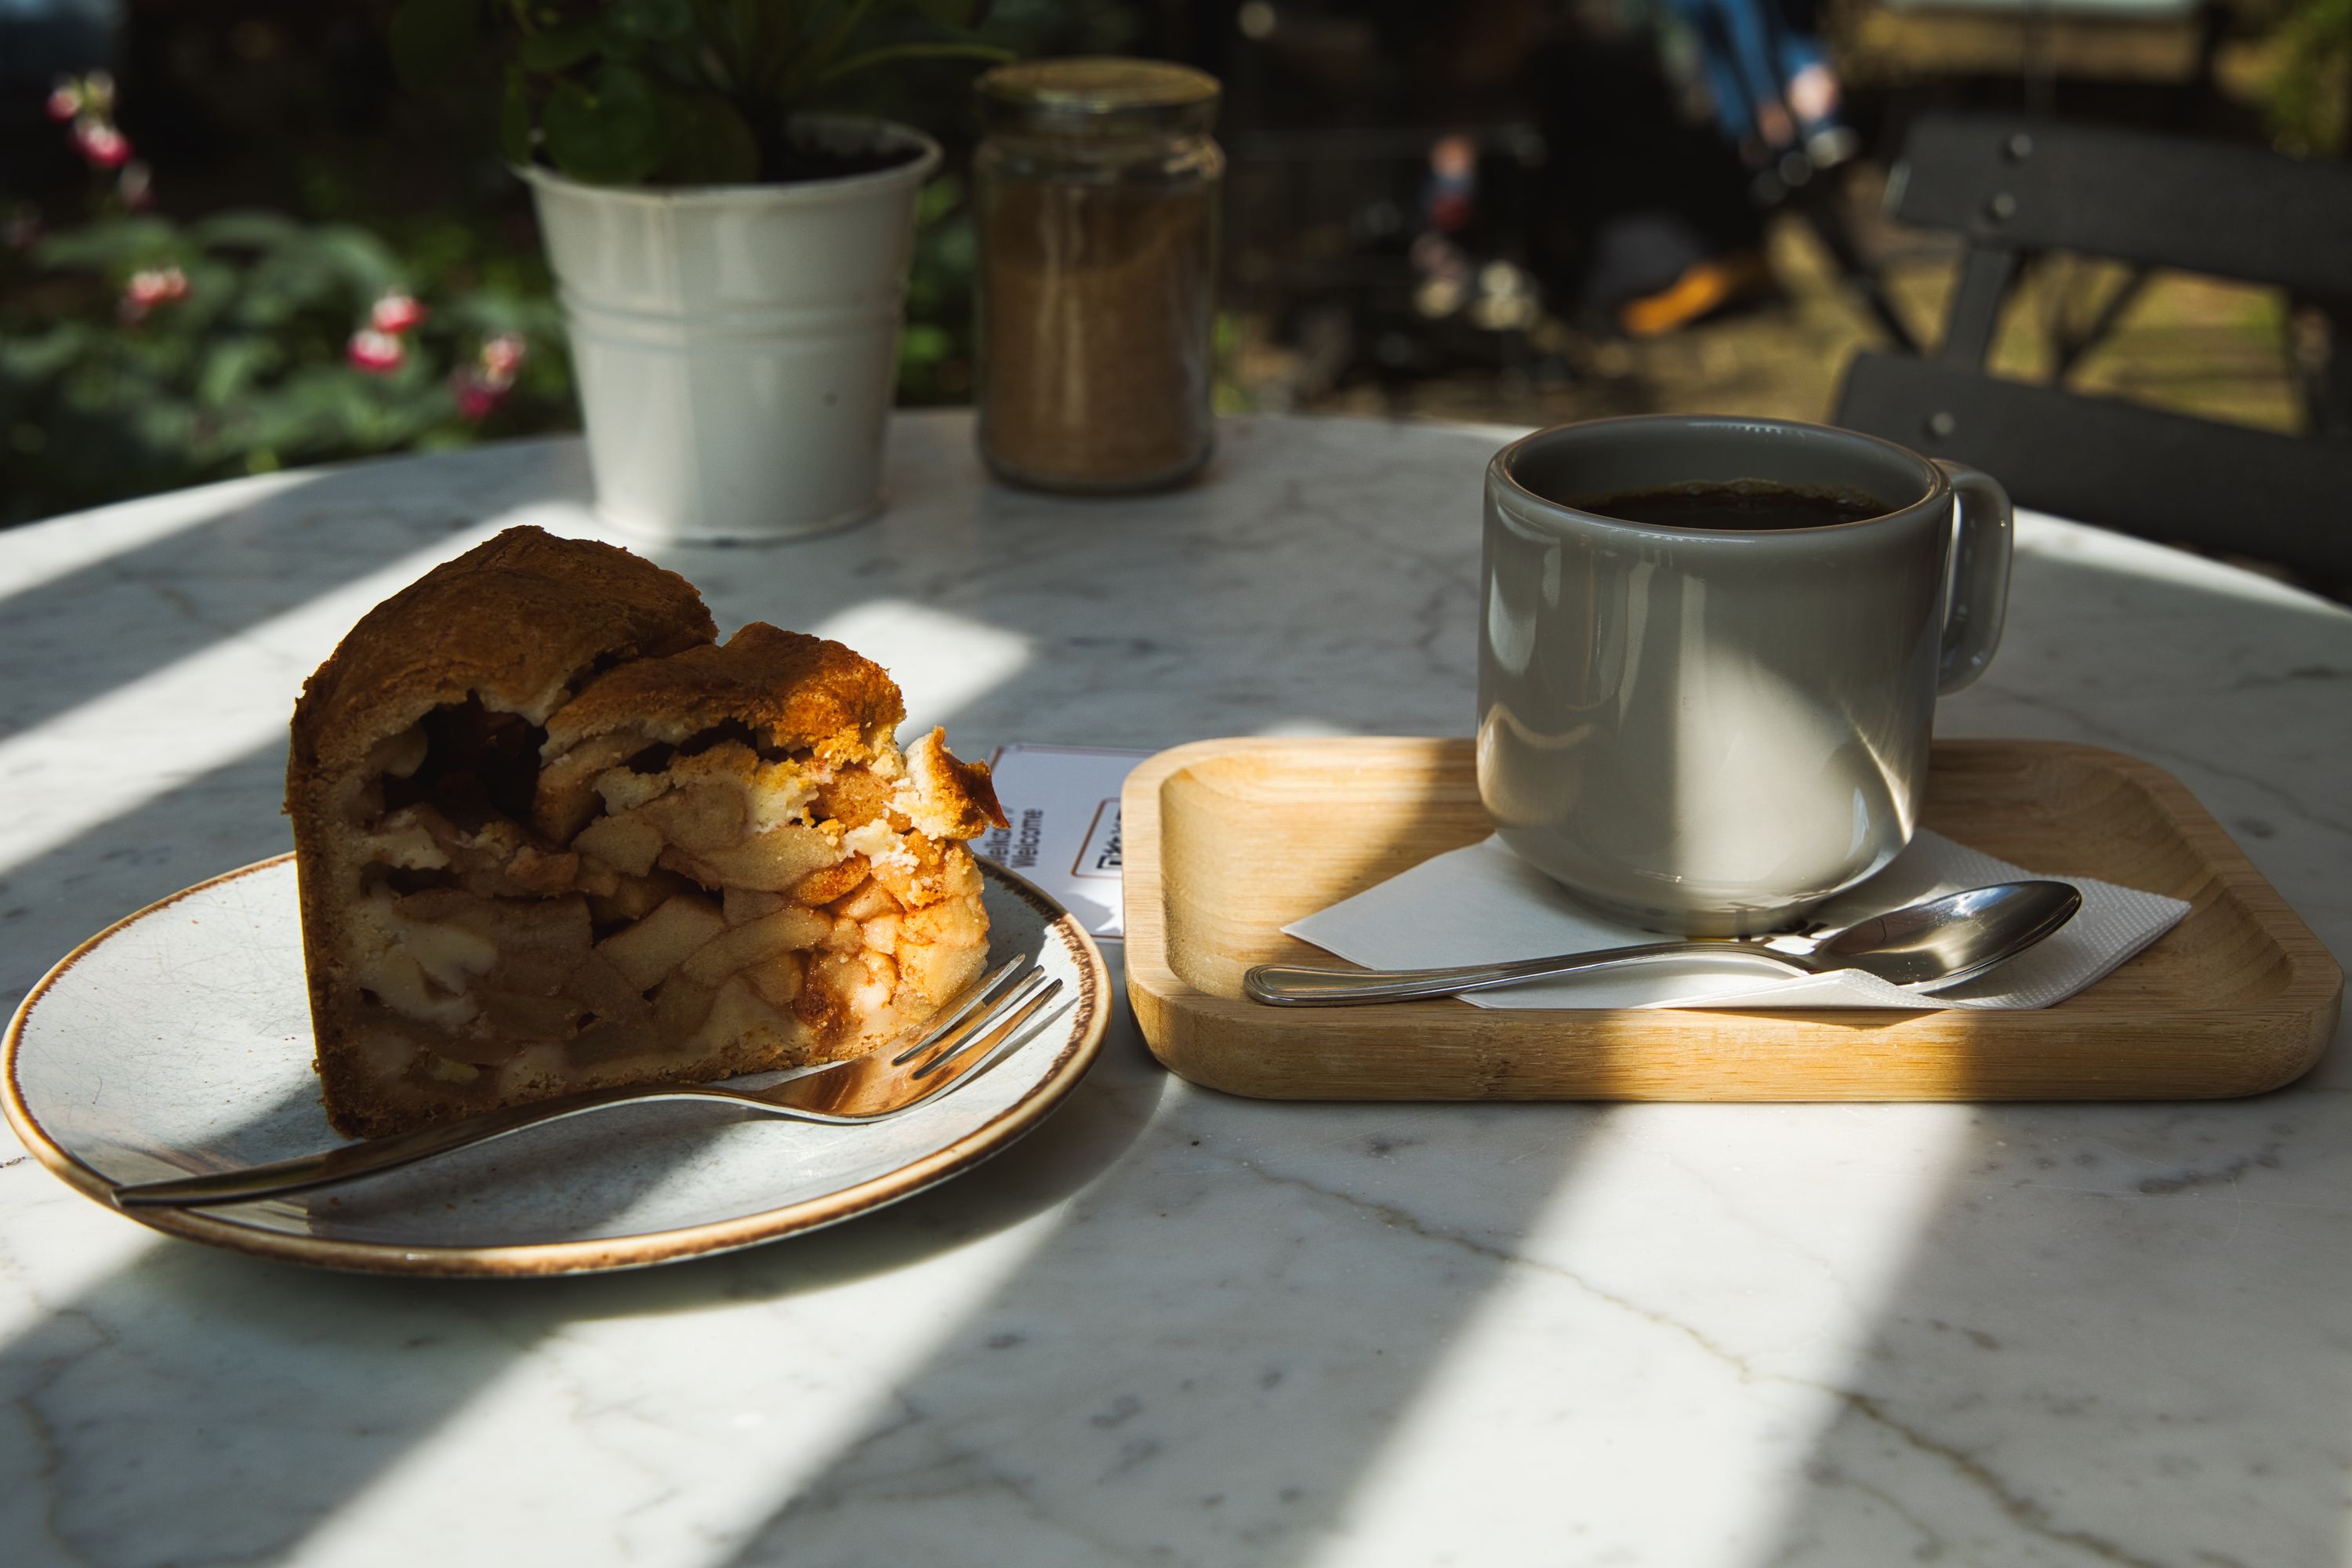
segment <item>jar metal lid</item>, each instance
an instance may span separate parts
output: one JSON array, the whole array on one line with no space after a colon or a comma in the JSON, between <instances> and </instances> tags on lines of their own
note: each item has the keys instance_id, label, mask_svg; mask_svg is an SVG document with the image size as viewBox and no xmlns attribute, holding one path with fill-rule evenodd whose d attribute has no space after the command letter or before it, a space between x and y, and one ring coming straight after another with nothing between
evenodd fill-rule
<instances>
[{"instance_id":1,"label":"jar metal lid","mask_svg":"<svg viewBox=\"0 0 2352 1568\"><path fill-rule=\"evenodd\" d=\"M984 121L991 130L1094 139L1208 130L1213 122L1222 87L1215 77L1195 68L1170 62L1115 57L1083 57L1016 62L994 68L978 78L975 87Z\"/></svg>"}]
</instances>

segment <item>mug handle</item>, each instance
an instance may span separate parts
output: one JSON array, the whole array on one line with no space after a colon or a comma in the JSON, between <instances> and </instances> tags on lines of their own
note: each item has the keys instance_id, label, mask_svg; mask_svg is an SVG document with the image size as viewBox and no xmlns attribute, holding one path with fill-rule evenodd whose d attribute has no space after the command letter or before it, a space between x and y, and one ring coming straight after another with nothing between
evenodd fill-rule
<instances>
[{"instance_id":1,"label":"mug handle","mask_svg":"<svg viewBox=\"0 0 2352 1568\"><path fill-rule=\"evenodd\" d=\"M1946 472L1955 494L1954 561L1951 593L1945 619L1938 681L1938 693L1951 693L1974 682L1989 665L2000 640L2004 622L2011 556L2012 507L2006 491L1991 477L1971 467L1939 458L1934 460Z\"/></svg>"}]
</instances>

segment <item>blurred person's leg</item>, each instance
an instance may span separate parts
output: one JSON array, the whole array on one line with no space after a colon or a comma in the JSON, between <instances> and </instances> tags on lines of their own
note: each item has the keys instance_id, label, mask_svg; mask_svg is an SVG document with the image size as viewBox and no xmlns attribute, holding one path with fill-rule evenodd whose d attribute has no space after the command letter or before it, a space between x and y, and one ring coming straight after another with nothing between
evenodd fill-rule
<instances>
[{"instance_id":1,"label":"blurred person's leg","mask_svg":"<svg viewBox=\"0 0 2352 1568\"><path fill-rule=\"evenodd\" d=\"M1760 0L1774 7L1770 38L1788 110L1794 117L1796 133L1812 167L1826 168L1847 160L1858 150L1858 140L1841 117L1842 89L1820 32L1814 0Z\"/></svg>"},{"instance_id":2,"label":"blurred person's leg","mask_svg":"<svg viewBox=\"0 0 2352 1568\"><path fill-rule=\"evenodd\" d=\"M1738 146L1757 134L1756 104L1739 66L1719 0L1669 0L1669 6L1693 37L1698 50L1698 62L1717 131L1730 145Z\"/></svg>"},{"instance_id":3,"label":"blurred person's leg","mask_svg":"<svg viewBox=\"0 0 2352 1568\"><path fill-rule=\"evenodd\" d=\"M1766 157L1774 155L1795 142L1796 127L1782 99L1785 79L1775 46L1780 17L1769 9L1775 0L1712 0L1709 9L1720 27L1733 70L1737 73L1750 109L1755 136L1760 139Z\"/></svg>"}]
</instances>

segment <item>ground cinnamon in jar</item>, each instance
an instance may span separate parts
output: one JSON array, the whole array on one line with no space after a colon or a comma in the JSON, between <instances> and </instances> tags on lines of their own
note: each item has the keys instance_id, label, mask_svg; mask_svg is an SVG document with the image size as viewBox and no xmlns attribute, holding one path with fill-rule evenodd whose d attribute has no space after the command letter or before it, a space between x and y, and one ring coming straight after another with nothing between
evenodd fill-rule
<instances>
[{"instance_id":1,"label":"ground cinnamon in jar","mask_svg":"<svg viewBox=\"0 0 2352 1568\"><path fill-rule=\"evenodd\" d=\"M1212 448L1211 385L1217 198L1223 158L1208 133L1218 94L1214 79L1191 68L1131 59L1040 61L992 70L979 84L989 134L976 160L980 201L978 412L982 454L999 477L1054 490L1129 490L1177 483L1200 468Z\"/></svg>"}]
</instances>

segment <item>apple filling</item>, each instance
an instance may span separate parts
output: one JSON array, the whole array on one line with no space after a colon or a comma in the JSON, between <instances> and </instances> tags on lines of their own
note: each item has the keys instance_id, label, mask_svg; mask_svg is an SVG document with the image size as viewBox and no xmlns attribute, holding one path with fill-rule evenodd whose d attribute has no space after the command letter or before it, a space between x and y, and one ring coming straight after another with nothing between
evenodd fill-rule
<instances>
[{"instance_id":1,"label":"apple filling","mask_svg":"<svg viewBox=\"0 0 2352 1568\"><path fill-rule=\"evenodd\" d=\"M903 755L887 732L871 738L865 762L763 748L745 725L725 722L673 743L628 728L556 747L527 715L488 710L476 700L442 709L378 746L348 806L362 850L357 893L346 914L358 1036L373 1078L493 1103L519 1094L664 1076L665 1064L734 1059L768 1065L834 1059L870 1049L924 1019L981 973L988 938L979 871L959 838L950 759L936 730Z\"/></svg>"}]
</instances>

